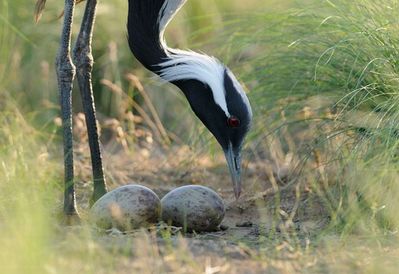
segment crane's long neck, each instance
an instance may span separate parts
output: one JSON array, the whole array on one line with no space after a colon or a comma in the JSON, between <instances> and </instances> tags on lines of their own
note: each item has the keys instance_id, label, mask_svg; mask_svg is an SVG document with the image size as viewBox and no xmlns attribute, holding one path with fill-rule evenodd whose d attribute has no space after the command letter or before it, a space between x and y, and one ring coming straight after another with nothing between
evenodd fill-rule
<instances>
[{"instance_id":1,"label":"crane's long neck","mask_svg":"<svg viewBox=\"0 0 399 274\"><path fill-rule=\"evenodd\" d=\"M170 51L164 42L163 33L167 25L180 8L181 8L187 0L129 0L128 19L127 25L128 31L128 40L131 51L140 62L148 69L158 74L161 68L159 64L169 60Z\"/></svg>"},{"instance_id":2,"label":"crane's long neck","mask_svg":"<svg viewBox=\"0 0 399 274\"><path fill-rule=\"evenodd\" d=\"M140 62L149 70L159 75L161 78L174 84L181 89L187 98L195 113L197 113L195 103L199 109L208 103L199 106L200 98L206 96L204 90L204 85L208 86L213 98L213 103L219 105L228 118L230 115L227 106L225 87L224 84L228 69L215 58L207 55L194 52L168 48L164 40L164 31L169 22L183 5L185 4L186 0L129 0L128 23L128 40L131 51ZM198 93L199 90L203 92Z\"/></svg>"}]
</instances>

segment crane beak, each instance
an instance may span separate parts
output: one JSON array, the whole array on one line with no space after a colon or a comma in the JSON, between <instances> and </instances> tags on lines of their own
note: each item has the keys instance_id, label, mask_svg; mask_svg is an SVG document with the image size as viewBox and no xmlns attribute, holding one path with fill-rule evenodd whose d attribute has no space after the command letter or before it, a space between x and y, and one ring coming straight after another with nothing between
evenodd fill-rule
<instances>
[{"instance_id":1,"label":"crane beak","mask_svg":"<svg viewBox=\"0 0 399 274\"><path fill-rule=\"evenodd\" d=\"M232 180L235 196L237 200L240 196L241 192L241 156L239 150L238 152L234 152L231 143L226 151L225 149L225 155L228 165Z\"/></svg>"}]
</instances>

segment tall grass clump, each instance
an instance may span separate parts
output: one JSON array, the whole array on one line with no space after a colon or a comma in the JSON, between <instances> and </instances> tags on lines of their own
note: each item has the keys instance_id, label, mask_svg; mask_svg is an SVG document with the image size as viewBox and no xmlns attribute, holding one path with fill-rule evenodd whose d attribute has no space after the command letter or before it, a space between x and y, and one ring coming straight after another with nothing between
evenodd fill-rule
<instances>
[{"instance_id":1,"label":"tall grass clump","mask_svg":"<svg viewBox=\"0 0 399 274\"><path fill-rule=\"evenodd\" d=\"M346 233L357 231L373 231L377 233L388 233L399 226L397 210L399 189L398 174L398 140L399 50L399 2L390 0L376 1L363 0L347 1L331 1L314 1L308 5L280 13L261 12L244 17L238 24L232 20L230 36L231 46L226 46L226 52L237 53L231 62L236 62L242 72L242 77L248 85L256 116L252 139L258 148L264 148L270 155L270 133L279 140L283 152L298 155L297 164L308 166L299 178L304 186L309 187L321 198L331 217L331 228Z\"/></svg>"}]
</instances>

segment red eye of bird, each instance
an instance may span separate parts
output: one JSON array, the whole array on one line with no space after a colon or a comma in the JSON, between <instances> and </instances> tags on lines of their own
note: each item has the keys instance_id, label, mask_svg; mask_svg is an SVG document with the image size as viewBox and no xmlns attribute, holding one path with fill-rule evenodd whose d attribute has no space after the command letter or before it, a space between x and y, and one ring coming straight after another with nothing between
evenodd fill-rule
<instances>
[{"instance_id":1,"label":"red eye of bird","mask_svg":"<svg viewBox=\"0 0 399 274\"><path fill-rule=\"evenodd\" d=\"M227 122L228 126L232 128L236 128L240 126L240 121L237 117L233 116L232 116L228 118Z\"/></svg>"}]
</instances>

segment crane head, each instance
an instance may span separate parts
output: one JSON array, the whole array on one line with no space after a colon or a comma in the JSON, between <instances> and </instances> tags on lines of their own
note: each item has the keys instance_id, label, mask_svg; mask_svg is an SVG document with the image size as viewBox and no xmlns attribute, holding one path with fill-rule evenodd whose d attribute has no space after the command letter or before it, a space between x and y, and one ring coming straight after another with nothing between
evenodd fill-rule
<instances>
[{"instance_id":1,"label":"crane head","mask_svg":"<svg viewBox=\"0 0 399 274\"><path fill-rule=\"evenodd\" d=\"M170 57L170 60L163 63L160 75L164 79L173 83L179 87L185 94L192 109L196 115L214 136L223 149L231 176L235 195L237 199L241 192L241 149L245 138L250 128L252 119L252 110L248 99L242 87L236 78L230 70L219 62L216 58L192 52L179 52Z\"/></svg>"}]
</instances>

